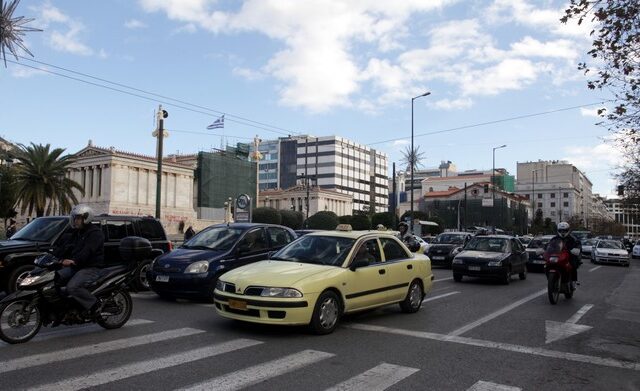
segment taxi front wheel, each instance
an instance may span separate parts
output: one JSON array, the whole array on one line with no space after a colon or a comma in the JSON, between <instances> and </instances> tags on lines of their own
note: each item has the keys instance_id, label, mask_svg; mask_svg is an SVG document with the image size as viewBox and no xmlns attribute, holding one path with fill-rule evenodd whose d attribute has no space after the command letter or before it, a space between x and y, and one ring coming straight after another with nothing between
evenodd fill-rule
<instances>
[{"instance_id":1,"label":"taxi front wheel","mask_svg":"<svg viewBox=\"0 0 640 391\"><path fill-rule=\"evenodd\" d=\"M341 305L338 297L333 291L324 291L319 297L316 303L310 325L311 331L317 334L322 335L332 333L337 326L341 312Z\"/></svg>"},{"instance_id":2,"label":"taxi front wheel","mask_svg":"<svg viewBox=\"0 0 640 391\"><path fill-rule=\"evenodd\" d=\"M417 312L420 308L424 297L424 292L422 286L418 280L414 280L410 285L406 298L401 302L399 303L402 311L406 313L413 313Z\"/></svg>"}]
</instances>

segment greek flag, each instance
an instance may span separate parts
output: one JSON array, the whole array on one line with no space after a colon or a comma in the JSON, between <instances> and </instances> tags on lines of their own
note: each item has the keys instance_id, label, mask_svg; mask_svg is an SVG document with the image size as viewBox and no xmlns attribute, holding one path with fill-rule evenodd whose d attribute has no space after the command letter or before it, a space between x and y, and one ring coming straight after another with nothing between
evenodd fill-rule
<instances>
[{"instance_id":1,"label":"greek flag","mask_svg":"<svg viewBox=\"0 0 640 391\"><path fill-rule=\"evenodd\" d=\"M224 113L221 117L214 121L211 125L207 126L208 131L209 130L213 129L224 128Z\"/></svg>"}]
</instances>

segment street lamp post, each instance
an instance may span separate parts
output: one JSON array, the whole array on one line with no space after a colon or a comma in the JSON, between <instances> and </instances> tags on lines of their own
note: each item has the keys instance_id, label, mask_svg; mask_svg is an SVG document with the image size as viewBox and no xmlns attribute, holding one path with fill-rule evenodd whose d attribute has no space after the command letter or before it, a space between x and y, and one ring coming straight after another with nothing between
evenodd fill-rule
<instances>
[{"instance_id":1,"label":"street lamp post","mask_svg":"<svg viewBox=\"0 0 640 391\"><path fill-rule=\"evenodd\" d=\"M410 182L411 186L410 193L411 193L410 200L410 207L411 217L410 224L410 232L414 233L413 232L414 210L414 170L415 160L414 137L414 101L419 98L430 95L430 91L425 93L411 99L411 139L410 164Z\"/></svg>"},{"instance_id":2,"label":"street lamp post","mask_svg":"<svg viewBox=\"0 0 640 391\"><path fill-rule=\"evenodd\" d=\"M494 225L493 223L494 232L496 227L495 218L495 153L496 149L506 148L504 147L508 146L505 144L500 146L493 148L493 162L491 179L492 187L492 194L493 192L492 199L493 199L492 206L494 212L493 215Z\"/></svg>"}]
</instances>

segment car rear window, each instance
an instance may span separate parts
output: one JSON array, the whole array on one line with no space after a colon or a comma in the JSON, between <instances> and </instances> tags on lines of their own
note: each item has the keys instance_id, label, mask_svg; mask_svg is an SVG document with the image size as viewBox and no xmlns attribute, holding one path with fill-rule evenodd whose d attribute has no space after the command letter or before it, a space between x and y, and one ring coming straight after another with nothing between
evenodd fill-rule
<instances>
[{"instance_id":1,"label":"car rear window","mask_svg":"<svg viewBox=\"0 0 640 391\"><path fill-rule=\"evenodd\" d=\"M139 220L138 224L140 231L140 235L145 238L151 240L166 240L166 235L161 225L158 221L151 219L144 219Z\"/></svg>"}]
</instances>

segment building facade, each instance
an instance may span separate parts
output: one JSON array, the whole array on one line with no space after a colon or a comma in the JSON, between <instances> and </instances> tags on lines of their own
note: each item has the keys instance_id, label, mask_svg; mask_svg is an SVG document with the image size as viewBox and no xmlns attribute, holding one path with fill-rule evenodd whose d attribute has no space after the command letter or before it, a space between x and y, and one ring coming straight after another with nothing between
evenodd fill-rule
<instances>
[{"instance_id":1,"label":"building facade","mask_svg":"<svg viewBox=\"0 0 640 391\"><path fill-rule=\"evenodd\" d=\"M590 215L592 211L592 183L581 171L571 164L565 161L539 161L535 162L517 163L517 172L516 193L532 200L534 211L542 211L543 218L549 218L556 223L568 220L576 215L586 228L588 227Z\"/></svg>"},{"instance_id":2,"label":"building facade","mask_svg":"<svg viewBox=\"0 0 640 391\"><path fill-rule=\"evenodd\" d=\"M66 176L78 183L84 188L84 194L76 190L75 194L79 202L91 206L96 214L135 215L155 215L157 166L156 158L148 156L119 151L114 148L101 148L90 144L76 153ZM174 232L180 222L191 223L196 219L193 203L193 194L194 168L187 164L180 163L170 158L163 160L161 204L161 219L168 232Z\"/></svg>"},{"instance_id":3,"label":"building facade","mask_svg":"<svg viewBox=\"0 0 640 391\"><path fill-rule=\"evenodd\" d=\"M419 170L414 170L414 177L412 185L410 171L402 172L404 177L404 187L408 192L412 187L414 190L414 197L416 190L420 191L422 181L428 178L438 178L458 175L456 166L450 161L441 161L440 165L436 167L431 167Z\"/></svg>"},{"instance_id":4,"label":"building facade","mask_svg":"<svg viewBox=\"0 0 640 391\"><path fill-rule=\"evenodd\" d=\"M307 199L309 208L309 216L321 211L330 211L335 213L339 216L348 215L352 213L353 209L353 196L332 190L318 187L310 187L308 194L305 186L299 185L285 190L277 189L265 190L260 193L260 206L274 208L280 210L285 209L303 212L306 219L307 205Z\"/></svg>"},{"instance_id":5,"label":"building facade","mask_svg":"<svg viewBox=\"0 0 640 391\"><path fill-rule=\"evenodd\" d=\"M264 159L260 161L258 170L260 174L260 189L266 189L288 189L298 185L316 187L333 190L353 197L353 209L348 214L358 211L370 210L376 212L386 211L388 207L388 158L385 154L368 147L338 136L315 137L311 136L296 136L273 140L263 141L259 147Z\"/></svg>"},{"instance_id":6,"label":"building facade","mask_svg":"<svg viewBox=\"0 0 640 391\"><path fill-rule=\"evenodd\" d=\"M605 204L611 217L617 222L623 225L626 233L625 236L633 240L640 240L640 209L637 205L633 206L624 205L620 199L607 199Z\"/></svg>"}]
</instances>

